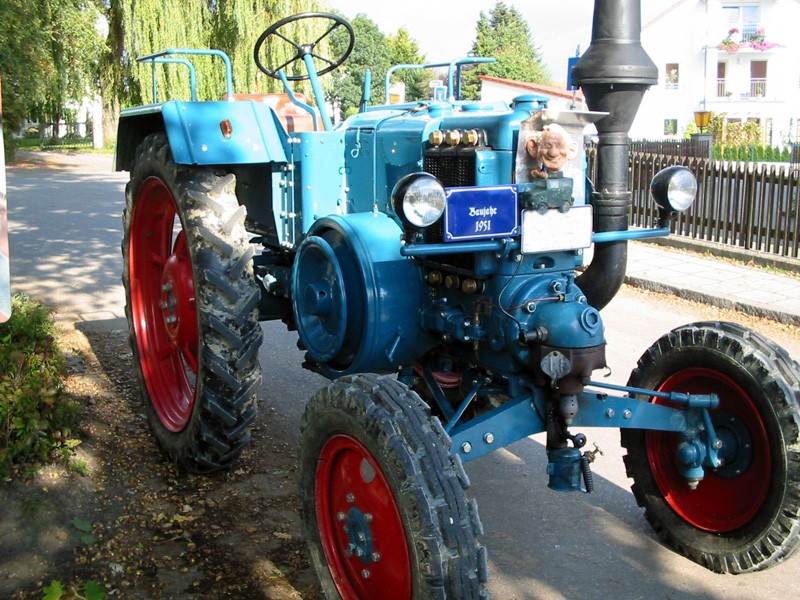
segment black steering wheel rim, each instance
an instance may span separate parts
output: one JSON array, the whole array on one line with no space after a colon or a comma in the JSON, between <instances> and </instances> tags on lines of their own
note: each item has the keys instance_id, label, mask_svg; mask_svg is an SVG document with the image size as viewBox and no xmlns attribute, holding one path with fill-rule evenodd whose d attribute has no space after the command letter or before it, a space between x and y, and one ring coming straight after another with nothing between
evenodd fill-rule
<instances>
[{"instance_id":1,"label":"black steering wheel rim","mask_svg":"<svg viewBox=\"0 0 800 600\"><path fill-rule=\"evenodd\" d=\"M341 65L347 58L353 50L355 39L354 31L350 23L343 18L335 14L320 12L306 12L284 18L268 27L259 37L254 48L254 57L257 67L268 76L279 79L278 72L299 60L303 60L304 56L308 55L328 65L318 71L316 75L324 75ZM311 18L317 18L333 21L333 25L328 28L323 34L310 44L301 44L290 39L279 32L280 28L292 22ZM263 64L260 57L262 47L270 36L275 36L294 47L296 51L294 56L280 65L272 68ZM316 46L340 26L344 27L349 37L349 42L346 50L341 56L331 59L315 53ZM300 81L310 79L310 75L301 75L285 76L290 81Z\"/></svg>"}]
</instances>

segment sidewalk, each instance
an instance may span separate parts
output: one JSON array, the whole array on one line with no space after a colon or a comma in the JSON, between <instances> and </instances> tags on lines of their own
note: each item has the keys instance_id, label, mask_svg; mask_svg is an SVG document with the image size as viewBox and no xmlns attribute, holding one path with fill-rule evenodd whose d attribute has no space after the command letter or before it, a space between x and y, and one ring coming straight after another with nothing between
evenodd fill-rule
<instances>
[{"instance_id":1,"label":"sidewalk","mask_svg":"<svg viewBox=\"0 0 800 600\"><path fill-rule=\"evenodd\" d=\"M763 269L711 258L694 252L677 250L650 243L634 242L628 244L628 264L625 283L641 288L675 295L684 298L724 308L734 309L751 315L769 318L784 323L800 326L800 277L779 274Z\"/></svg>"}]
</instances>

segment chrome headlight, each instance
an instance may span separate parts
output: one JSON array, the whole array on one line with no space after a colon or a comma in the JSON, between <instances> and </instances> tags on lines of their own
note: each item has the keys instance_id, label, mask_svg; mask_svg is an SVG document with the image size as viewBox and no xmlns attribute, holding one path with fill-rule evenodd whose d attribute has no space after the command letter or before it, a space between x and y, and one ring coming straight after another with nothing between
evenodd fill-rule
<instances>
[{"instance_id":1,"label":"chrome headlight","mask_svg":"<svg viewBox=\"0 0 800 600\"><path fill-rule=\"evenodd\" d=\"M698 190L697 180L693 174L688 168L681 166L673 166L660 170L653 178L651 184L651 195L661 209L671 212L682 212L688 209L694 202Z\"/></svg>"},{"instance_id":2,"label":"chrome headlight","mask_svg":"<svg viewBox=\"0 0 800 600\"><path fill-rule=\"evenodd\" d=\"M414 173L404 177L396 184L392 193L393 207L396 214L403 220L414 227L423 228L430 226L439 220L444 212L446 204L446 196L444 188L437 178L427 173Z\"/></svg>"}]
</instances>

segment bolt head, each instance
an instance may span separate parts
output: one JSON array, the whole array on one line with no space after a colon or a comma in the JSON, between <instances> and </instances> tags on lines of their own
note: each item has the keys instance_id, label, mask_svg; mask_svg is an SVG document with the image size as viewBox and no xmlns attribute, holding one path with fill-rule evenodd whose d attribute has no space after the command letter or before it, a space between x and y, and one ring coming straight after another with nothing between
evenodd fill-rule
<instances>
[{"instance_id":1,"label":"bolt head","mask_svg":"<svg viewBox=\"0 0 800 600\"><path fill-rule=\"evenodd\" d=\"M339 512L337 515L337 520L340 521L344 521L346 518L346 514L343 512Z\"/></svg>"},{"instance_id":2,"label":"bolt head","mask_svg":"<svg viewBox=\"0 0 800 600\"><path fill-rule=\"evenodd\" d=\"M372 555L372 561L375 562L379 562L381 558L381 555L377 552L373 552Z\"/></svg>"},{"instance_id":3,"label":"bolt head","mask_svg":"<svg viewBox=\"0 0 800 600\"><path fill-rule=\"evenodd\" d=\"M493 443L495 438L493 434L489 432L490 433L486 433L483 437L484 442L488 444L492 444Z\"/></svg>"},{"instance_id":4,"label":"bolt head","mask_svg":"<svg viewBox=\"0 0 800 600\"><path fill-rule=\"evenodd\" d=\"M468 442L464 442L461 446L461 448L462 452L466 453L470 453L472 449L472 445Z\"/></svg>"},{"instance_id":5,"label":"bolt head","mask_svg":"<svg viewBox=\"0 0 800 600\"><path fill-rule=\"evenodd\" d=\"M351 504L355 502L355 498L354 494L350 493L349 492L346 496L346 501Z\"/></svg>"},{"instance_id":6,"label":"bolt head","mask_svg":"<svg viewBox=\"0 0 800 600\"><path fill-rule=\"evenodd\" d=\"M623 412L623 418L626 419L630 419L632 416L632 411L629 409L625 409Z\"/></svg>"},{"instance_id":7,"label":"bolt head","mask_svg":"<svg viewBox=\"0 0 800 600\"><path fill-rule=\"evenodd\" d=\"M364 569L361 571L362 578L367 579L371 576L370 570Z\"/></svg>"},{"instance_id":8,"label":"bolt head","mask_svg":"<svg viewBox=\"0 0 800 600\"><path fill-rule=\"evenodd\" d=\"M615 416L615 411L612 409L610 408L606 410L606 413L605 413L608 418L611 418Z\"/></svg>"}]
</instances>

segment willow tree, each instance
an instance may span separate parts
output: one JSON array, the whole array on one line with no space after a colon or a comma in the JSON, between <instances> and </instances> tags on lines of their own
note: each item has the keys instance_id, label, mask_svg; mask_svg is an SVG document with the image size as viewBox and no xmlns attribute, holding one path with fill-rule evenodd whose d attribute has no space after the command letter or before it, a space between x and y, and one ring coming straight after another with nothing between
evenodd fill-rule
<instances>
[{"instance_id":1,"label":"willow tree","mask_svg":"<svg viewBox=\"0 0 800 600\"><path fill-rule=\"evenodd\" d=\"M232 59L234 80L238 91L249 92L274 92L279 90L281 86L280 82L265 75L258 70L253 58L253 49L259 35L270 25L288 16L304 12L315 12L320 10L320 3L314 0L216 0L211 9L212 30L209 45L225 51ZM321 36L325 29L321 21L310 19L298 22L288 30L293 32L295 42L312 42ZM288 54L286 44L275 48L271 58L277 65L291 58ZM289 75L301 74L300 65L292 65Z\"/></svg>"},{"instance_id":2,"label":"willow tree","mask_svg":"<svg viewBox=\"0 0 800 600\"><path fill-rule=\"evenodd\" d=\"M106 85L123 106L150 101L152 94L153 69L151 64L137 64L137 58L168 48L210 48L223 50L231 57L235 87L237 91L260 92L277 90L280 84L259 73L253 59L253 47L259 35L270 24L292 14L320 10L317 0L111 0L107 3L109 30ZM192 56L191 61L196 67L198 100L220 99L225 91L223 66L218 58ZM156 65L156 82L160 99L189 99L189 70L180 65ZM302 21L296 28L300 41L306 41L299 33L306 31L311 42L322 33L315 33L313 21Z\"/></svg>"}]
</instances>

